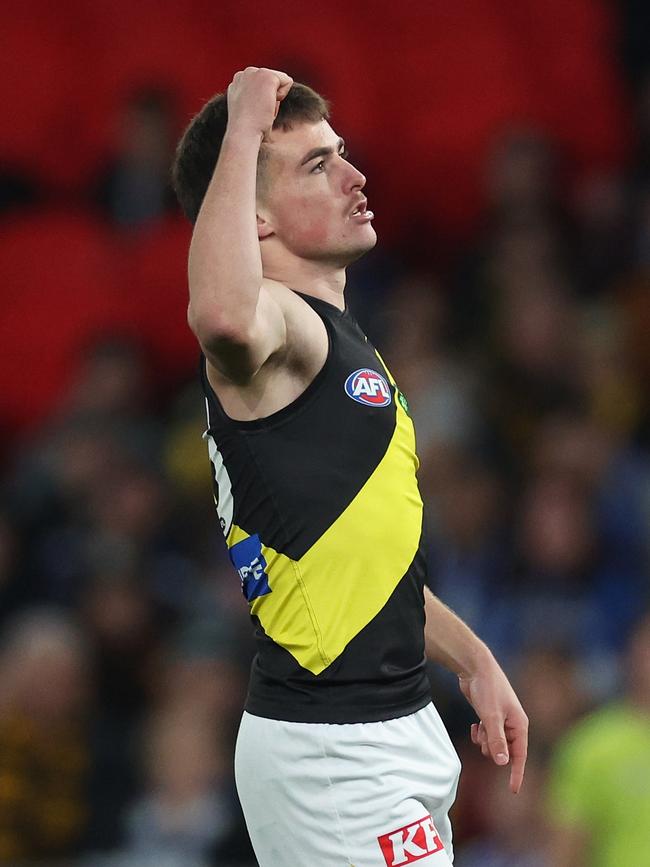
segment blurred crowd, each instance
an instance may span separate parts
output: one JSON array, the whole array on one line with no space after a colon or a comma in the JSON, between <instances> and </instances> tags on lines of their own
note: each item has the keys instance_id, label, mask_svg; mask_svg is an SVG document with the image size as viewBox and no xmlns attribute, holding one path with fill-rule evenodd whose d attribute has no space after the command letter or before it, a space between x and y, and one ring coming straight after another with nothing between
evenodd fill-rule
<instances>
[{"instance_id":1,"label":"blurred crowd","mask_svg":"<svg viewBox=\"0 0 650 867\"><path fill-rule=\"evenodd\" d=\"M417 432L421 489L426 504L431 588L487 641L511 677L531 720L530 758L524 790L516 799L507 790L506 775L475 754L467 735L473 716L449 674L431 669L432 692L465 765L454 816L457 867L642 867L650 864L650 79L637 71L635 90L635 150L627 165L573 181L559 143L531 125L510 126L495 137L484 165L484 213L479 229L440 260L382 246L350 270L348 302L408 397ZM53 411L39 425L10 441L0 474L0 864L58 863L115 867L256 867L233 787L232 752L253 650L248 612L214 515L208 459L200 437L205 426L203 398L193 371L161 392L155 363L134 334L108 330L85 349ZM173 143L172 102L164 89L138 91L125 107L118 153L89 192L88 207L127 235L175 214L167 176ZM4 214L39 204L38 190L7 174L0 188Z\"/></svg>"}]
</instances>

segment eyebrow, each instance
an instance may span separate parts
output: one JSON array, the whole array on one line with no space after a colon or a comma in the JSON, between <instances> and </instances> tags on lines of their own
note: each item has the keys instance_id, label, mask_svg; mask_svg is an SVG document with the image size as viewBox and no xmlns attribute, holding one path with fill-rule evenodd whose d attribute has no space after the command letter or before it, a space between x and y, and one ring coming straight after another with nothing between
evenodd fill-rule
<instances>
[{"instance_id":1,"label":"eyebrow","mask_svg":"<svg viewBox=\"0 0 650 867\"><path fill-rule=\"evenodd\" d=\"M301 161L300 166L304 166L311 161L319 157L327 156L345 149L345 143L343 139L339 137L335 151L333 147L320 147L310 150Z\"/></svg>"}]
</instances>

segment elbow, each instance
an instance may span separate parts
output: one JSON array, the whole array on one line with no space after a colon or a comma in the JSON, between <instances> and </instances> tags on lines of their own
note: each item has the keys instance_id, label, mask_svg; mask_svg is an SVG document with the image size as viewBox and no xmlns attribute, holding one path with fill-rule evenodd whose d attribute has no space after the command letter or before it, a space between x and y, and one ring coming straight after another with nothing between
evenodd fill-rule
<instances>
[{"instance_id":1,"label":"elbow","mask_svg":"<svg viewBox=\"0 0 650 867\"><path fill-rule=\"evenodd\" d=\"M237 346L245 346L249 342L250 334L250 327L218 311L212 310L208 312L198 310L191 303L188 307L187 318L188 324L200 344L204 349L209 350L214 346L226 344Z\"/></svg>"}]
</instances>

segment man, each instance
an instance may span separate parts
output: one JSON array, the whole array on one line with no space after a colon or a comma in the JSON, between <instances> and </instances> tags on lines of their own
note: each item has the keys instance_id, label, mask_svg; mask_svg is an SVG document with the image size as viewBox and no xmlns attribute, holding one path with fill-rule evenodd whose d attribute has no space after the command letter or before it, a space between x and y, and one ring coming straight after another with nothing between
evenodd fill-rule
<instances>
[{"instance_id":1,"label":"man","mask_svg":"<svg viewBox=\"0 0 650 867\"><path fill-rule=\"evenodd\" d=\"M631 631L623 661L626 689L617 699L589 714L569 731L559 743L552 761L549 789L551 867L648 867L650 863L650 610L645 610Z\"/></svg>"},{"instance_id":2,"label":"man","mask_svg":"<svg viewBox=\"0 0 650 867\"><path fill-rule=\"evenodd\" d=\"M462 690L482 720L472 728L472 739L499 764L511 763L510 786L515 793L522 784L527 744L527 719L505 676L484 644L428 591L423 598L422 504L417 486L415 444L406 402L382 361L344 306L345 267L376 245L372 214L363 192L365 177L348 162L343 142L329 125L327 104L318 95L279 71L250 67L236 74L226 94L213 98L191 123L179 146L174 169L175 186L186 215L195 223L189 256L189 322L203 350L202 374L208 417L207 437L220 522L257 630L258 649L236 751L236 780L249 832L261 867L374 867L417 863L445 867L453 859L448 810L454 798L460 768L457 756L430 699L423 651L457 673Z\"/></svg>"}]
</instances>

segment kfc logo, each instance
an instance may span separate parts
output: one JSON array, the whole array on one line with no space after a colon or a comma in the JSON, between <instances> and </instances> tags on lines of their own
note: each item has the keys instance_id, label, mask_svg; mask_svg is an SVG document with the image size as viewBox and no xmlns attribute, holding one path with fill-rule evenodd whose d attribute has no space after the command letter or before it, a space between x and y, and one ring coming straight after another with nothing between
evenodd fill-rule
<instances>
[{"instance_id":1,"label":"kfc logo","mask_svg":"<svg viewBox=\"0 0 650 867\"><path fill-rule=\"evenodd\" d=\"M443 851L443 845L430 814L421 819L400 829L378 837L378 841L388 867L397 867L414 863L431 854Z\"/></svg>"}]
</instances>

